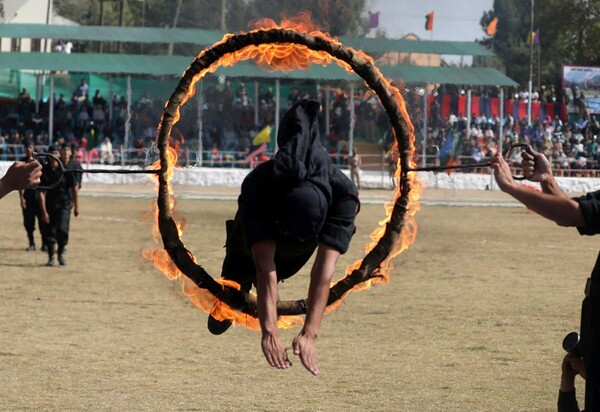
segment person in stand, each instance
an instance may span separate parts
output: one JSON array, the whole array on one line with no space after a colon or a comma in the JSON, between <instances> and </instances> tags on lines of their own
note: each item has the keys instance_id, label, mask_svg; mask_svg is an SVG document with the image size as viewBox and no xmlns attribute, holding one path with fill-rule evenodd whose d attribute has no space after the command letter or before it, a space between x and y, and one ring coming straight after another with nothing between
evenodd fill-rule
<instances>
[{"instance_id":1,"label":"person in stand","mask_svg":"<svg viewBox=\"0 0 600 412\"><path fill-rule=\"evenodd\" d=\"M353 148L353 152L349 160L350 171L351 179L360 191L361 186L360 183L360 175L361 157L357 153L355 148Z\"/></svg>"},{"instance_id":2,"label":"person in stand","mask_svg":"<svg viewBox=\"0 0 600 412\"><path fill-rule=\"evenodd\" d=\"M65 250L69 237L70 214L72 207L76 218L79 214L78 195L78 189L73 173L64 173L60 182L56 187L48 190L40 190L39 199L42 217L43 222L45 226L43 231L48 250L48 259L47 266L54 266L54 255L56 250L58 257L58 261L61 266L66 265ZM60 166L56 160L50 159L44 169L42 177L42 185L47 186L51 186L60 179L62 173ZM60 152L56 150L54 146L50 146L48 151L60 159Z\"/></svg>"},{"instance_id":3,"label":"person in stand","mask_svg":"<svg viewBox=\"0 0 600 412\"><path fill-rule=\"evenodd\" d=\"M41 231L41 217L39 205L38 194L34 188L27 188L22 190L19 190L20 200L23 216L23 222L28 238L29 245L26 250L29 251L35 251L36 247L34 237L36 217ZM35 161L33 153L34 153L34 147L32 142L26 141L24 145L24 149L25 155L22 161L27 163L28 162ZM42 235L42 250L46 250L43 233Z\"/></svg>"},{"instance_id":4,"label":"person in stand","mask_svg":"<svg viewBox=\"0 0 600 412\"><path fill-rule=\"evenodd\" d=\"M33 161L26 163L21 161L17 161L12 164L0 180L0 199L4 197L9 193L16 190L23 190L35 187L40 184L40 179L42 175L42 167L39 162Z\"/></svg>"},{"instance_id":5,"label":"person in stand","mask_svg":"<svg viewBox=\"0 0 600 412\"><path fill-rule=\"evenodd\" d=\"M299 356L304 367L315 376L319 374L316 358L316 342L329 293L330 284L339 256L346 252L355 230L354 220L359 208L357 189L350 179L332 164L319 138L318 115L320 104L316 101L302 100L291 107L282 118L277 140L279 149L274 158L256 167L244 180L238 202L238 210L234 219L227 222L226 256L223 263L222 277L237 282L245 292L255 285L257 289L258 316L262 332L261 344L263 353L270 366L280 369L292 367L285 347L281 341L277 325L278 282L293 276L304 266L316 250L316 258L311 270L307 312L304 327L292 343L294 354ZM232 322L226 319L217 319L212 313L208 320L208 330L214 334L221 334L231 326Z\"/></svg>"}]
</instances>

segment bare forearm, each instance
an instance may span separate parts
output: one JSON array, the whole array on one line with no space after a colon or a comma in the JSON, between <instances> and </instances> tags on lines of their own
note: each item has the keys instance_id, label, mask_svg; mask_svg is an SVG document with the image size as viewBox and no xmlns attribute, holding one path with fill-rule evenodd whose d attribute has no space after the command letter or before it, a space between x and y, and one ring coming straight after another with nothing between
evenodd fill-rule
<instances>
[{"instance_id":1,"label":"bare forearm","mask_svg":"<svg viewBox=\"0 0 600 412\"><path fill-rule=\"evenodd\" d=\"M561 226L578 227L584 226L585 222L578 203L567 197L556 185L552 179L553 184L542 184L546 187L543 193L538 192L517 184L512 185L505 191L533 211L546 218L553 221Z\"/></svg>"},{"instance_id":2,"label":"bare forearm","mask_svg":"<svg viewBox=\"0 0 600 412\"><path fill-rule=\"evenodd\" d=\"M317 337L321 323L329 295L329 291L331 280L335 271L335 265L339 256L339 252L326 246L320 245L316 260L311 273L311 280L309 289L307 314L303 333Z\"/></svg>"},{"instance_id":3,"label":"bare forearm","mask_svg":"<svg viewBox=\"0 0 600 412\"><path fill-rule=\"evenodd\" d=\"M39 197L39 201L40 209L43 214L45 214L47 213L46 204L45 200L46 198L45 192L41 191L40 190Z\"/></svg>"},{"instance_id":4,"label":"bare forearm","mask_svg":"<svg viewBox=\"0 0 600 412\"><path fill-rule=\"evenodd\" d=\"M273 334L277 333L277 277L275 271L259 271L257 273L257 299L259 320L263 334L268 333Z\"/></svg>"}]
</instances>

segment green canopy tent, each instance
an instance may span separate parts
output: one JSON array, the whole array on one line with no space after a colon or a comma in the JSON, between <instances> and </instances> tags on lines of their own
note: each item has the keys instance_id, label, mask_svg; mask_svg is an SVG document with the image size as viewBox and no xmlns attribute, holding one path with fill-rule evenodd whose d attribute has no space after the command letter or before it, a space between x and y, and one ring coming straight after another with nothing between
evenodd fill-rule
<instances>
[{"instance_id":1,"label":"green canopy tent","mask_svg":"<svg viewBox=\"0 0 600 412\"><path fill-rule=\"evenodd\" d=\"M37 71L50 72L50 95L54 96L54 80L57 73L92 73L109 75L109 92L112 96L113 75L127 75L128 108L131 103L131 75L170 76L175 80L193 60L193 57L180 56L80 53L33 53L2 52L0 56L0 70ZM18 37L149 43L189 43L207 46L222 38L223 32L198 29L179 29L90 26L69 26L22 24L0 24L0 37ZM408 83L425 83L458 84L485 86L516 86L515 82L494 68L428 67L400 65L379 67L383 74L392 79L401 79ZM275 134L279 125L280 80L342 81L350 85L350 97L354 99L354 85L363 83L359 77L333 64L326 67L315 65L308 71L296 70L288 72L276 72L265 70L251 62L241 62L232 67L219 68L216 74L245 80L271 79L275 81L276 100ZM352 38L342 37L343 44L374 53L390 52L493 56L489 50L474 42L453 42ZM354 127L351 121L349 143L351 151ZM48 131L52 139L52 120ZM125 139L127 145L129 137L127 129ZM350 106L354 111L353 100ZM424 124L428 121L424 115Z\"/></svg>"}]
</instances>

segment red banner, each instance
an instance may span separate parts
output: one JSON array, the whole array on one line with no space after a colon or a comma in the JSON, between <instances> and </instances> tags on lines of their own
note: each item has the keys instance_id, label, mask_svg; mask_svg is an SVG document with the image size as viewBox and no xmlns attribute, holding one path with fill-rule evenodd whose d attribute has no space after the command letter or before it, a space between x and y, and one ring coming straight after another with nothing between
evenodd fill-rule
<instances>
[{"instance_id":1,"label":"red banner","mask_svg":"<svg viewBox=\"0 0 600 412\"><path fill-rule=\"evenodd\" d=\"M505 112L505 116L509 114L513 116L514 117L515 116L514 109L514 100L512 99L510 99L505 101L505 106L504 110Z\"/></svg>"},{"instance_id":2,"label":"red banner","mask_svg":"<svg viewBox=\"0 0 600 412\"><path fill-rule=\"evenodd\" d=\"M480 113L480 100L479 96L472 96L471 105L471 111L473 116L475 117L479 117Z\"/></svg>"},{"instance_id":3,"label":"red banner","mask_svg":"<svg viewBox=\"0 0 600 412\"><path fill-rule=\"evenodd\" d=\"M430 117L431 115L431 105L434 100L436 97L431 94L428 94L427 97L427 116Z\"/></svg>"},{"instance_id":4,"label":"red banner","mask_svg":"<svg viewBox=\"0 0 600 412\"><path fill-rule=\"evenodd\" d=\"M518 103L518 117L519 119L523 119L527 118L527 103L523 101L522 101Z\"/></svg>"},{"instance_id":5,"label":"red banner","mask_svg":"<svg viewBox=\"0 0 600 412\"><path fill-rule=\"evenodd\" d=\"M546 106L546 116L553 120L555 115L554 111L555 107L555 104L553 103L547 103Z\"/></svg>"},{"instance_id":6,"label":"red banner","mask_svg":"<svg viewBox=\"0 0 600 412\"><path fill-rule=\"evenodd\" d=\"M457 113L459 117L466 117L467 105L466 106L467 101L467 97L465 95L461 95L458 99L458 113Z\"/></svg>"},{"instance_id":7,"label":"red banner","mask_svg":"<svg viewBox=\"0 0 600 412\"><path fill-rule=\"evenodd\" d=\"M448 93L443 96L442 104L441 113L443 119L446 119L451 113L451 97Z\"/></svg>"},{"instance_id":8,"label":"red banner","mask_svg":"<svg viewBox=\"0 0 600 412\"><path fill-rule=\"evenodd\" d=\"M540 118L540 103L538 102L532 102L532 112L531 117L532 115L532 120L539 120Z\"/></svg>"},{"instance_id":9,"label":"red banner","mask_svg":"<svg viewBox=\"0 0 600 412\"><path fill-rule=\"evenodd\" d=\"M499 99L497 98L492 98L490 99L491 103L491 117L495 117L500 115L499 104ZM505 113L509 113L509 112L506 107L505 109ZM510 108L510 112L512 115L512 105Z\"/></svg>"}]
</instances>

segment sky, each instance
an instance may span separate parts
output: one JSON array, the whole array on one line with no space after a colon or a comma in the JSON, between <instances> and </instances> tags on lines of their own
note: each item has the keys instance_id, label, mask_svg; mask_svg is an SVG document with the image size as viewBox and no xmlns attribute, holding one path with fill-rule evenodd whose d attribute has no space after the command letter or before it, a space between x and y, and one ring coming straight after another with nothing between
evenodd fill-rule
<instances>
[{"instance_id":1,"label":"sky","mask_svg":"<svg viewBox=\"0 0 600 412\"><path fill-rule=\"evenodd\" d=\"M399 38L412 32L424 40L471 41L486 37L479 23L484 11L492 10L493 0L371 0L371 5L367 9L374 13L380 12L379 23L379 28L385 29L387 38ZM425 16L434 10L434 20L433 31L425 31Z\"/></svg>"}]
</instances>

